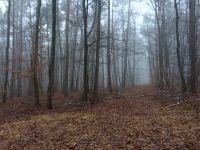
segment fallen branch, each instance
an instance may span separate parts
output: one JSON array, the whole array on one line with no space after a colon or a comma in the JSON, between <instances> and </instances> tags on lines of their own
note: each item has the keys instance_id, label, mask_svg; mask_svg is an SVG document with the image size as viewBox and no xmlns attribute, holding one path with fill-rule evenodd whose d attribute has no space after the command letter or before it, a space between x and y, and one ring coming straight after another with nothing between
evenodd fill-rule
<instances>
[{"instance_id":1,"label":"fallen branch","mask_svg":"<svg viewBox=\"0 0 200 150\"><path fill-rule=\"evenodd\" d=\"M177 103L169 105L169 107L176 106L180 105L180 102L177 102Z\"/></svg>"}]
</instances>

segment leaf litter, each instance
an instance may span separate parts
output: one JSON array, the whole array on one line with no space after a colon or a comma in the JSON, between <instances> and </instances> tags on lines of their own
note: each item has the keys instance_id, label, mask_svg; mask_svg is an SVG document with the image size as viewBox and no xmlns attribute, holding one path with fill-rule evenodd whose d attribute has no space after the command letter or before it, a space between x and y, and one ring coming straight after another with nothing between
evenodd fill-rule
<instances>
[{"instance_id":1,"label":"leaf litter","mask_svg":"<svg viewBox=\"0 0 200 150\"><path fill-rule=\"evenodd\" d=\"M113 93L102 96L102 100L98 104L89 106L69 105L63 105L64 103L71 104L75 103L80 95L79 93L73 94L66 99L60 96L55 96L55 108L51 111L45 108L45 97L43 97L41 108L34 108L33 103L31 98L16 99L5 104L0 104L0 149L17 150L19 149L30 150L42 149L47 150L66 150L70 149L91 150L95 149L104 150L113 150L120 149L129 150L139 149L143 150L150 149L156 150L165 149L174 150L178 149L189 150L189 149L196 150L200 149L200 120L194 114L192 101L198 97L188 97L183 100L180 105L170 106L174 104L174 101L169 98L159 95L155 88L148 86L139 86L132 89L128 89L121 91L120 96L117 96Z\"/></svg>"}]
</instances>

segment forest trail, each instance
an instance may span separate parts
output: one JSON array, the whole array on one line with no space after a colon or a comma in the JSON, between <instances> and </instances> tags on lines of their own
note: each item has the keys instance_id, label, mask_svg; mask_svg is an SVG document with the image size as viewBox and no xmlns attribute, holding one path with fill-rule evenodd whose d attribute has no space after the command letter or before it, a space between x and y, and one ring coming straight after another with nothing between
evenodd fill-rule
<instances>
[{"instance_id":1,"label":"forest trail","mask_svg":"<svg viewBox=\"0 0 200 150\"><path fill-rule=\"evenodd\" d=\"M128 149L132 150L137 149L148 149L152 150L169 149L190 149L194 150L200 148L200 120L195 118L194 112L191 103L192 100L197 98L188 98L178 97L176 101L169 97L160 96L160 94L153 87L147 86L139 86L132 89L127 89L119 95L114 94L105 96L100 103L94 106L76 106L65 102L69 100L58 98L55 103L56 107L54 110L50 111L44 108L36 109L32 107L31 99L21 100L16 100L7 104L0 104L0 149L17 150L25 149L29 150L44 149L48 150L61 149L65 150L70 149L83 149L89 150L98 149L107 150ZM67 99L76 99L76 95L72 96ZM64 101L66 105L62 105Z\"/></svg>"}]
</instances>

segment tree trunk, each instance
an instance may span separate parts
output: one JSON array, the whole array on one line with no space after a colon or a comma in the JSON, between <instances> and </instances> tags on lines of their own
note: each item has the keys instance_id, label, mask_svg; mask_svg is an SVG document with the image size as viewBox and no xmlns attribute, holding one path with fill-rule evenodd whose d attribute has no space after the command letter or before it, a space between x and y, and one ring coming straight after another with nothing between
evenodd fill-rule
<instances>
[{"instance_id":1,"label":"tree trunk","mask_svg":"<svg viewBox=\"0 0 200 150\"><path fill-rule=\"evenodd\" d=\"M177 0L174 0L174 5L176 13L176 34L177 48L176 47L177 56L178 66L181 79L182 87L182 91L184 94L187 90L186 83L185 84L185 79L184 75L183 68L181 61L180 50L180 46L179 31L179 18L178 5Z\"/></svg>"},{"instance_id":2,"label":"tree trunk","mask_svg":"<svg viewBox=\"0 0 200 150\"><path fill-rule=\"evenodd\" d=\"M189 0L189 47L191 68L190 71L190 92L195 93L197 92L196 82L197 80L196 66L197 62L197 53L196 46L197 48L196 37L196 25L195 14L195 10L196 0Z\"/></svg>"},{"instance_id":3,"label":"tree trunk","mask_svg":"<svg viewBox=\"0 0 200 150\"><path fill-rule=\"evenodd\" d=\"M160 22L159 18L160 19L158 14L161 13L157 11L160 11L160 4L159 0L157 3L156 0L154 0L155 6L155 12L156 18L157 28L158 36L157 34L158 46L158 56L159 60L158 58L159 66L159 87L162 91L164 87L164 68L163 55L163 51L162 44L163 42L161 38L162 38L161 31Z\"/></svg>"},{"instance_id":4,"label":"tree trunk","mask_svg":"<svg viewBox=\"0 0 200 150\"><path fill-rule=\"evenodd\" d=\"M78 22L79 16L78 3L77 3L76 18L76 26L74 28L74 40L73 44L72 57L72 65L71 76L70 91L73 91L75 88L75 76L76 62L75 58L76 56L77 42L77 38L78 34L77 36L78 28Z\"/></svg>"},{"instance_id":5,"label":"tree trunk","mask_svg":"<svg viewBox=\"0 0 200 150\"><path fill-rule=\"evenodd\" d=\"M7 99L7 95L8 91L7 92L8 88L8 77L9 61L9 54L10 38L10 18L11 4L11 0L8 0L8 7L7 22L7 40L5 52L6 55L4 56L6 57L5 64L5 73L4 86L3 101L5 103Z\"/></svg>"},{"instance_id":6,"label":"tree trunk","mask_svg":"<svg viewBox=\"0 0 200 150\"><path fill-rule=\"evenodd\" d=\"M39 34L40 28L39 30L40 18L40 14L41 4L41 0L37 0L36 17L35 33L34 37L34 41L32 46L33 48L32 53L31 64L33 75L33 82L34 90L35 102L35 106L39 106L40 105L39 94L38 77L37 73L38 63L38 48Z\"/></svg>"},{"instance_id":7,"label":"tree trunk","mask_svg":"<svg viewBox=\"0 0 200 150\"><path fill-rule=\"evenodd\" d=\"M131 5L130 1L131 0L129 0L128 13L128 19L127 23L126 36L125 46L124 61L124 68L123 75L122 79L123 77L122 84L122 88L125 88L126 86L126 84L127 80L126 82L127 78L127 69L128 57L128 53L129 39L129 32L130 28L129 30L130 26L130 3Z\"/></svg>"},{"instance_id":8,"label":"tree trunk","mask_svg":"<svg viewBox=\"0 0 200 150\"><path fill-rule=\"evenodd\" d=\"M88 36L87 29L88 25L87 21L88 17L88 11L87 6L88 8L88 2L86 5L86 0L82 0L83 15L84 29L84 67L83 82L84 86L83 84L84 88L83 86L84 89L83 90L82 101L86 102L88 101L89 85L88 67Z\"/></svg>"},{"instance_id":9,"label":"tree trunk","mask_svg":"<svg viewBox=\"0 0 200 150\"><path fill-rule=\"evenodd\" d=\"M15 56L16 52L15 54L15 19L14 21L15 17L15 4L14 6L15 1L13 0L13 15L12 13L13 17L12 19L13 23L12 21L13 31L12 30L13 34L13 35L12 39L13 37L12 44L12 70L11 85L11 89L10 98L12 99L14 95L15 87L15 62L16 64L15 59L16 57Z\"/></svg>"},{"instance_id":10,"label":"tree trunk","mask_svg":"<svg viewBox=\"0 0 200 150\"><path fill-rule=\"evenodd\" d=\"M65 60L65 62L64 69L65 67L64 75L64 79L63 92L64 96L68 96L69 94L69 22L71 2L71 0L67 0L67 7L66 22L66 28L65 26L66 30L65 28L66 32L65 30L66 34L65 32L66 36L66 45L65 58L66 56Z\"/></svg>"},{"instance_id":11,"label":"tree trunk","mask_svg":"<svg viewBox=\"0 0 200 150\"><path fill-rule=\"evenodd\" d=\"M48 93L48 108L50 109L54 108L52 106L52 98L53 92L54 82L54 78L55 62L55 55L56 39L56 9L57 5L56 4L56 0L52 0L52 21L53 19L52 24L52 34L51 53L49 65L49 78Z\"/></svg>"},{"instance_id":12,"label":"tree trunk","mask_svg":"<svg viewBox=\"0 0 200 150\"><path fill-rule=\"evenodd\" d=\"M94 93L95 97L98 97L98 88L99 84L98 86L99 80L99 61L100 45L100 41L101 43L100 39L101 33L100 35L101 29L101 0L97 0L97 20L96 35L97 33L96 37L97 35L96 40L96 57L95 72L94 87Z\"/></svg>"},{"instance_id":13,"label":"tree trunk","mask_svg":"<svg viewBox=\"0 0 200 150\"><path fill-rule=\"evenodd\" d=\"M20 12L21 10L20 15L20 34L19 49L19 56L18 61L19 59L18 66L18 75L17 90L17 95L18 97L22 96L22 78L21 73L22 73L23 57L23 4L22 0L20 2L21 7L20 5Z\"/></svg>"},{"instance_id":14,"label":"tree trunk","mask_svg":"<svg viewBox=\"0 0 200 150\"><path fill-rule=\"evenodd\" d=\"M110 45L110 40L111 36L110 31L110 0L108 0L108 21L107 36L107 86L109 91L112 92L112 87L111 72L111 60Z\"/></svg>"}]
</instances>

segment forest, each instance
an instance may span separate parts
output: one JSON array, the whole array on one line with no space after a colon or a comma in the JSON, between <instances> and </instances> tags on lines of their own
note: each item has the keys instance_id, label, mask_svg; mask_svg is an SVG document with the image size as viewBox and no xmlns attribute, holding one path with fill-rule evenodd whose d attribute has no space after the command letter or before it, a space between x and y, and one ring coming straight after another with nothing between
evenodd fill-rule
<instances>
[{"instance_id":1,"label":"forest","mask_svg":"<svg viewBox=\"0 0 200 150\"><path fill-rule=\"evenodd\" d=\"M190 150L200 150L200 144L200 61L200 0L194 0L0 0L0 7L0 142L0 149L11 150L41 150L66 150L70 149L81 150L93 150L97 149L114 150L120 149L129 150L139 149L162 150L175 150L179 149Z\"/></svg>"}]
</instances>

